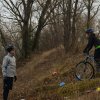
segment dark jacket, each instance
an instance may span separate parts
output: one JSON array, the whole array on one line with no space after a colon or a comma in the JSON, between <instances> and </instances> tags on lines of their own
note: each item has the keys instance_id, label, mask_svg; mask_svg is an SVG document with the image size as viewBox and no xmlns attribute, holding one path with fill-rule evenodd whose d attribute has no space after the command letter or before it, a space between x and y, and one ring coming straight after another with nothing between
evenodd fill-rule
<instances>
[{"instance_id":1,"label":"dark jacket","mask_svg":"<svg viewBox=\"0 0 100 100\"><path fill-rule=\"evenodd\" d=\"M97 46L100 46L100 40L94 35L96 34L91 34L88 39L88 43L86 47L83 52L86 53L90 53L88 52L92 49L93 45L96 49Z\"/></svg>"}]
</instances>

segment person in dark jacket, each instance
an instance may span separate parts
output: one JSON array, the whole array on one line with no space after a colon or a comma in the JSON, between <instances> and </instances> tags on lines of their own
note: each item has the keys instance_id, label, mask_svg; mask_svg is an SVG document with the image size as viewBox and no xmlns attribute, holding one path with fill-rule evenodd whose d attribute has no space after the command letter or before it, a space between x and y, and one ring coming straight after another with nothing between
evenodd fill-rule
<instances>
[{"instance_id":1,"label":"person in dark jacket","mask_svg":"<svg viewBox=\"0 0 100 100\"><path fill-rule=\"evenodd\" d=\"M96 62L96 72L100 72L100 40L95 36L94 31L94 30L90 28L91 29L88 29L87 28L86 33L88 37L88 43L86 47L83 52L83 53L88 54L89 54L89 52L92 48L94 45L95 49L94 55L94 59Z\"/></svg>"}]
</instances>

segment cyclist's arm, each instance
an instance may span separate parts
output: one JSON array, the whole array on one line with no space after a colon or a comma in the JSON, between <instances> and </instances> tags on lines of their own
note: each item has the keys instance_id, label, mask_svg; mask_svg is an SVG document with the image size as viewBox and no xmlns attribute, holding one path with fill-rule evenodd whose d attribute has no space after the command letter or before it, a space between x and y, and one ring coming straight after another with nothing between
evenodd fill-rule
<instances>
[{"instance_id":1,"label":"cyclist's arm","mask_svg":"<svg viewBox=\"0 0 100 100\"><path fill-rule=\"evenodd\" d=\"M85 52L87 55L92 48L94 43L94 38L92 37L90 37L88 41L88 43L86 47L83 51L84 54Z\"/></svg>"}]
</instances>

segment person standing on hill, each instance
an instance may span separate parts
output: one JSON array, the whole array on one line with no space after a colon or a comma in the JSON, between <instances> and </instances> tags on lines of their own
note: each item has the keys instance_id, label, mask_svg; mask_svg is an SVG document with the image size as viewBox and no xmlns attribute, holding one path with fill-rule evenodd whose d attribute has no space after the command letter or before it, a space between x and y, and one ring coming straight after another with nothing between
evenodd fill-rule
<instances>
[{"instance_id":1,"label":"person standing on hill","mask_svg":"<svg viewBox=\"0 0 100 100\"><path fill-rule=\"evenodd\" d=\"M86 34L88 38L88 43L86 47L83 52L83 53L88 54L90 53L88 52L92 49L93 45L95 47L94 58L95 62L96 60L96 74L99 73L100 73L100 41L96 36L94 33L94 30L90 28L86 30Z\"/></svg>"},{"instance_id":2,"label":"person standing on hill","mask_svg":"<svg viewBox=\"0 0 100 100\"><path fill-rule=\"evenodd\" d=\"M15 50L14 46L11 45L7 46L6 51L9 53L4 57L2 67L3 81L3 100L8 100L9 91L12 90L13 85L13 81L16 81L17 80L16 73L16 61L15 54Z\"/></svg>"}]
</instances>

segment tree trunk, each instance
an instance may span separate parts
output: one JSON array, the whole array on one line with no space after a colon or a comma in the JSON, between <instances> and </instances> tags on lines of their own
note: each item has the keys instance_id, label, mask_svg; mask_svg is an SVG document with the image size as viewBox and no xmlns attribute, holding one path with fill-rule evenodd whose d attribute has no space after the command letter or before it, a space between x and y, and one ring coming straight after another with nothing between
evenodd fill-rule
<instances>
[{"instance_id":1,"label":"tree trunk","mask_svg":"<svg viewBox=\"0 0 100 100\"><path fill-rule=\"evenodd\" d=\"M4 49L7 45L7 43L3 33L2 34L2 30L0 28L1 39L3 40L1 40L4 47Z\"/></svg>"},{"instance_id":2,"label":"tree trunk","mask_svg":"<svg viewBox=\"0 0 100 100\"><path fill-rule=\"evenodd\" d=\"M24 22L22 33L22 54L24 58L27 58L29 52L28 51L29 45L28 47L29 43L28 45L29 37L28 24L28 22L26 22L25 24Z\"/></svg>"},{"instance_id":3,"label":"tree trunk","mask_svg":"<svg viewBox=\"0 0 100 100\"><path fill-rule=\"evenodd\" d=\"M35 34L34 41L33 39L32 51L35 51L36 48L37 50L39 46L39 42L40 34L42 29L42 25L40 24L39 23L37 30ZM40 21L40 23L41 23L41 22Z\"/></svg>"},{"instance_id":4,"label":"tree trunk","mask_svg":"<svg viewBox=\"0 0 100 100\"><path fill-rule=\"evenodd\" d=\"M63 21L64 21L64 48L65 48L65 51L67 53L70 50L70 34L71 34L71 9L72 9L72 0L68 0L68 8L67 8L67 12L66 11L64 11L65 7L64 7L64 2L63 2L63 6L64 8L63 8L63 11L64 11L64 20ZM63 0L64 1L64 0Z\"/></svg>"},{"instance_id":5,"label":"tree trunk","mask_svg":"<svg viewBox=\"0 0 100 100\"><path fill-rule=\"evenodd\" d=\"M90 22L91 12L91 2L92 1L88 0L88 11L87 24L87 30L90 26Z\"/></svg>"},{"instance_id":6,"label":"tree trunk","mask_svg":"<svg viewBox=\"0 0 100 100\"><path fill-rule=\"evenodd\" d=\"M29 20L31 15L31 11L33 3L33 1L32 0L28 0L27 2L27 6L25 3L24 5L24 16L23 23L22 36L22 49L23 57L26 58L27 58L30 52L29 53L30 49L29 47L30 45L30 41L29 43L30 39L29 25ZM26 3L24 1L22 2Z\"/></svg>"},{"instance_id":7,"label":"tree trunk","mask_svg":"<svg viewBox=\"0 0 100 100\"><path fill-rule=\"evenodd\" d=\"M51 0L47 0L45 6L43 8L41 15L39 19L37 31L36 30L35 37L33 39L32 51L35 51L33 50L38 49L39 44L39 40L41 31L43 28L46 21L45 16L49 7L50 3L51 5Z\"/></svg>"},{"instance_id":8,"label":"tree trunk","mask_svg":"<svg viewBox=\"0 0 100 100\"><path fill-rule=\"evenodd\" d=\"M71 39L72 37L71 46L72 49L75 48L75 45L77 41L76 38L77 40L76 35L76 23L77 11L78 0L76 0L75 5L73 17L72 30Z\"/></svg>"}]
</instances>

